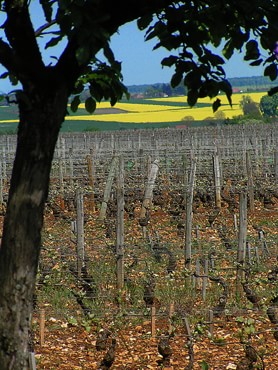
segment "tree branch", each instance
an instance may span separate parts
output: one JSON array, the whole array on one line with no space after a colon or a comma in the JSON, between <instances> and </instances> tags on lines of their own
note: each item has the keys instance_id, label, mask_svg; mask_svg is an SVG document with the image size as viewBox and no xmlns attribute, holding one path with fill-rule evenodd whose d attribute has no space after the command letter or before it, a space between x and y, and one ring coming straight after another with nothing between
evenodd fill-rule
<instances>
[{"instance_id":1,"label":"tree branch","mask_svg":"<svg viewBox=\"0 0 278 370\"><path fill-rule=\"evenodd\" d=\"M83 9L84 13L90 14L98 29L106 32L110 37L117 31L119 27L129 22L137 19L145 15L158 12L170 5L174 1L170 0L139 0L122 0L118 1L108 0L104 0L99 2L98 6L87 4L86 9ZM55 68L57 76L60 76L62 71L69 83L75 81L82 74L82 70L86 67L87 63L80 65L76 59L76 52L79 46L78 34L82 33L77 30L74 36L71 37ZM97 35L94 45L90 51L92 58L100 50L104 47L103 43Z\"/></svg>"},{"instance_id":2,"label":"tree branch","mask_svg":"<svg viewBox=\"0 0 278 370\"><path fill-rule=\"evenodd\" d=\"M8 70L12 72L15 68L14 63L14 57L13 52L9 45L1 39L0 40L0 63Z\"/></svg>"},{"instance_id":3,"label":"tree branch","mask_svg":"<svg viewBox=\"0 0 278 370\"><path fill-rule=\"evenodd\" d=\"M57 24L56 20L52 20L52 21L45 24L39 27L35 32L35 36L37 37L43 34L44 31L52 26L52 25Z\"/></svg>"},{"instance_id":4,"label":"tree branch","mask_svg":"<svg viewBox=\"0 0 278 370\"><path fill-rule=\"evenodd\" d=\"M45 68L36 39L34 29L30 17L27 1L19 1L15 2L11 0L6 2L6 7L7 19L4 25L6 36L13 51L14 71L18 78L23 83L31 83L36 80L37 81L41 79L43 68Z\"/></svg>"}]
</instances>

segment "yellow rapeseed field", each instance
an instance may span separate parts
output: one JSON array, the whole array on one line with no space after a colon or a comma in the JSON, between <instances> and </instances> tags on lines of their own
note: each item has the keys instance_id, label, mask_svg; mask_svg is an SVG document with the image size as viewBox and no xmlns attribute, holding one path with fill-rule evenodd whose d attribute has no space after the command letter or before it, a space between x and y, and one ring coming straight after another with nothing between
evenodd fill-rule
<instances>
[{"instance_id":1,"label":"yellow rapeseed field","mask_svg":"<svg viewBox=\"0 0 278 370\"><path fill-rule=\"evenodd\" d=\"M115 107L119 109L119 111L112 110L109 102L102 102L97 105L97 109L102 107L102 111L97 111L97 114L84 114L85 104L79 104L83 114L71 115L66 117L66 120L90 121L105 122L134 123L159 123L170 122L180 124L185 121L196 120L201 120L217 118L231 118L243 114L239 104L243 96L249 95L254 102L259 103L262 96L266 95L266 92L259 92L257 93L234 93L232 97L233 104L231 108L225 95L220 95L221 105L215 115L212 110L212 103L214 100L209 98L199 99L197 106L192 108L187 105L186 96L172 97L145 99L143 103L125 102L118 102ZM7 123L17 122L17 119L0 121Z\"/></svg>"},{"instance_id":2,"label":"yellow rapeseed field","mask_svg":"<svg viewBox=\"0 0 278 370\"><path fill-rule=\"evenodd\" d=\"M215 118L211 105L214 100L209 98L201 99L197 102L205 104L210 104L210 106L203 106L190 108L187 104L185 96L172 97L149 99L143 104L137 104L125 102L118 102L115 107L126 112L114 113L107 113L94 115L70 116L66 118L69 120L83 120L108 122L110 121L128 123L126 122L137 123L152 123L175 122L179 123L191 117L195 120L203 120L209 118ZM253 100L255 102L259 103L262 96L266 94L266 92L262 92L258 93L237 93L232 96L233 105L231 108L225 95L220 95L221 103L222 105L217 112L223 112L222 116L226 118L231 118L242 114L242 111L239 105L239 103L244 95L250 96ZM97 105L97 108L104 108L109 110L110 106L109 102L102 102ZM182 105L173 106L167 103L184 103L184 106ZM84 104L80 104L80 108L84 108ZM151 103L155 100L155 104Z\"/></svg>"}]
</instances>

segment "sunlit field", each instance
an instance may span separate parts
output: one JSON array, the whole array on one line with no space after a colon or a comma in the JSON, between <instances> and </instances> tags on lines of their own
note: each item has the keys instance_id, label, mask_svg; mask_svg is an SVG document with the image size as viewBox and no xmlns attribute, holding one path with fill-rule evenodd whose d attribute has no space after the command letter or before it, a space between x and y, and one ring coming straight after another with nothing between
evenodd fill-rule
<instances>
[{"instance_id":1,"label":"sunlit field","mask_svg":"<svg viewBox=\"0 0 278 370\"><path fill-rule=\"evenodd\" d=\"M171 127L186 124L192 126L201 126L208 125L216 119L232 118L243 114L239 104L243 96L250 96L254 102L259 103L262 96L266 95L266 92L259 93L237 93L232 96L233 105L231 107L225 95L220 95L221 102L221 106L215 114L213 113L212 106L214 99L205 98L199 100L195 107L189 107L186 101L186 96L160 98L146 99L134 99L117 103L115 107L111 107L109 102L102 102L98 104L94 114L88 114L85 109L85 105L82 103L76 113L71 112L69 106L69 113L62 127L62 131L81 131L104 130L147 128ZM0 133L16 133L18 122L18 114L16 106L2 106L0 110Z\"/></svg>"},{"instance_id":2,"label":"sunlit field","mask_svg":"<svg viewBox=\"0 0 278 370\"><path fill-rule=\"evenodd\" d=\"M178 97L171 97L150 99L146 99L137 104L133 102L118 102L115 107L119 109L118 113L109 113L110 106L109 102L102 102L97 105L97 109L102 109L102 114L88 115L76 115L67 117L67 120L81 120L110 122L109 121L128 123L152 123L175 122L179 123L188 120L200 120L213 119L219 117L219 112L221 112L222 118L232 118L241 115L242 111L239 104L243 96L247 95L251 97L253 101L259 103L261 98L266 92L258 93L246 93L234 94L232 98L233 104L231 108L225 95L220 95L221 105L216 114L213 113L212 108L213 99L205 98L199 100L196 106L192 108L187 105L186 101L186 97L182 96ZM79 108L84 109L84 103Z\"/></svg>"}]
</instances>

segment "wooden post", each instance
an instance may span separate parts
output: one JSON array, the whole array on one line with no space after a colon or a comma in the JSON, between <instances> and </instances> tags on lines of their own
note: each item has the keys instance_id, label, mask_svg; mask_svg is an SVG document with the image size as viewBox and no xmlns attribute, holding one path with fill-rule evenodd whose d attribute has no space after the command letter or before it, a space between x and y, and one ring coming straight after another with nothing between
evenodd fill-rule
<instances>
[{"instance_id":1,"label":"wooden post","mask_svg":"<svg viewBox=\"0 0 278 370\"><path fill-rule=\"evenodd\" d=\"M247 187L248 191L249 203L250 211L253 212L254 212L255 208L254 203L254 188L253 173L251 161L250 157L250 153L248 150L246 153L246 160L247 178Z\"/></svg>"},{"instance_id":2,"label":"wooden post","mask_svg":"<svg viewBox=\"0 0 278 370\"><path fill-rule=\"evenodd\" d=\"M198 257L196 260L196 287L199 291L200 287L200 261Z\"/></svg>"},{"instance_id":3,"label":"wooden post","mask_svg":"<svg viewBox=\"0 0 278 370\"><path fill-rule=\"evenodd\" d=\"M184 324L185 332L185 334L187 338L187 345L189 358L189 362L186 368L186 369L191 370L193 369L194 363L194 353L193 340L191 331L189 323L187 318L186 317L182 319Z\"/></svg>"},{"instance_id":4,"label":"wooden post","mask_svg":"<svg viewBox=\"0 0 278 370\"><path fill-rule=\"evenodd\" d=\"M199 225L196 225L195 232L195 236L197 240L198 240L200 236Z\"/></svg>"},{"instance_id":5,"label":"wooden post","mask_svg":"<svg viewBox=\"0 0 278 370\"><path fill-rule=\"evenodd\" d=\"M206 293L208 278L208 259L205 259L204 274L203 278L202 291L202 298L204 302L206 299Z\"/></svg>"},{"instance_id":6,"label":"wooden post","mask_svg":"<svg viewBox=\"0 0 278 370\"><path fill-rule=\"evenodd\" d=\"M221 179L220 168L219 157L218 152L216 147L215 153L213 156L213 163L214 175L215 193L215 204L217 208L221 208L221 192L220 194L221 188Z\"/></svg>"},{"instance_id":7,"label":"wooden post","mask_svg":"<svg viewBox=\"0 0 278 370\"><path fill-rule=\"evenodd\" d=\"M77 240L77 270L79 278L81 276L81 272L84 262L85 255L84 244L84 207L82 190L81 189L77 189L76 194L76 204L77 220L76 224Z\"/></svg>"},{"instance_id":8,"label":"wooden post","mask_svg":"<svg viewBox=\"0 0 278 370\"><path fill-rule=\"evenodd\" d=\"M255 254L257 267L259 265L260 261L259 251L257 246L255 246L254 250L255 248Z\"/></svg>"},{"instance_id":9,"label":"wooden post","mask_svg":"<svg viewBox=\"0 0 278 370\"><path fill-rule=\"evenodd\" d=\"M185 267L189 269L190 269L191 265L192 251L192 223L193 215L192 211L193 205L193 198L195 178L196 168L196 160L192 153L191 158L191 166L189 178L188 187L186 190L186 214L185 237Z\"/></svg>"},{"instance_id":10,"label":"wooden post","mask_svg":"<svg viewBox=\"0 0 278 370\"><path fill-rule=\"evenodd\" d=\"M63 159L61 155L60 154L58 162L59 170L59 179L60 195L61 199L64 201L64 178Z\"/></svg>"},{"instance_id":11,"label":"wooden post","mask_svg":"<svg viewBox=\"0 0 278 370\"><path fill-rule=\"evenodd\" d=\"M145 190L144 198L142 204L139 217L139 221L142 220L142 221L146 219L148 215L151 208L153 196L153 191L157 174L159 168L158 163L159 165L159 160L154 160L154 161L151 166L149 171L147 184Z\"/></svg>"},{"instance_id":12,"label":"wooden post","mask_svg":"<svg viewBox=\"0 0 278 370\"><path fill-rule=\"evenodd\" d=\"M240 216L239 225L238 245L237 258L237 276L236 291L237 295L239 295L242 279L243 281L244 274L244 270L243 270L246 254L246 249L247 227L247 198L246 193L241 193L240 196L240 203L239 218Z\"/></svg>"},{"instance_id":13,"label":"wooden post","mask_svg":"<svg viewBox=\"0 0 278 370\"><path fill-rule=\"evenodd\" d=\"M214 317L213 310L210 309L208 313L209 329L210 334L213 339L214 330L213 332L213 325Z\"/></svg>"},{"instance_id":14,"label":"wooden post","mask_svg":"<svg viewBox=\"0 0 278 370\"><path fill-rule=\"evenodd\" d=\"M73 175L74 177L73 168L73 149L71 148L69 148L69 174L70 178L69 183L70 183L70 187L72 187L74 182L73 181Z\"/></svg>"},{"instance_id":15,"label":"wooden post","mask_svg":"<svg viewBox=\"0 0 278 370\"><path fill-rule=\"evenodd\" d=\"M40 314L40 319L39 317L40 323L40 346L43 346L44 345L45 337L45 310L43 309L41 309Z\"/></svg>"},{"instance_id":16,"label":"wooden post","mask_svg":"<svg viewBox=\"0 0 278 370\"><path fill-rule=\"evenodd\" d=\"M87 162L88 174L90 190L91 190L90 195L90 207L89 207L92 212L96 211L95 210L94 190L94 186L93 169L93 165L92 156L90 155L89 154L86 158Z\"/></svg>"},{"instance_id":17,"label":"wooden post","mask_svg":"<svg viewBox=\"0 0 278 370\"><path fill-rule=\"evenodd\" d=\"M6 150L4 146L3 148L3 153L2 168L2 172L4 180L5 182L7 179L7 165Z\"/></svg>"},{"instance_id":18,"label":"wooden post","mask_svg":"<svg viewBox=\"0 0 278 370\"><path fill-rule=\"evenodd\" d=\"M274 164L275 170L274 168L275 178L276 184L278 184L278 151L277 149L274 153Z\"/></svg>"},{"instance_id":19,"label":"wooden post","mask_svg":"<svg viewBox=\"0 0 278 370\"><path fill-rule=\"evenodd\" d=\"M250 264L251 264L251 249L250 244L248 241L246 244L246 249L247 263Z\"/></svg>"},{"instance_id":20,"label":"wooden post","mask_svg":"<svg viewBox=\"0 0 278 370\"><path fill-rule=\"evenodd\" d=\"M117 180L117 218L116 243L117 265L117 285L118 289L122 289L124 285L124 161L122 155L119 159L119 166Z\"/></svg>"},{"instance_id":21,"label":"wooden post","mask_svg":"<svg viewBox=\"0 0 278 370\"><path fill-rule=\"evenodd\" d=\"M34 352L29 352L29 364L30 370L36 370L36 363L35 356Z\"/></svg>"},{"instance_id":22,"label":"wooden post","mask_svg":"<svg viewBox=\"0 0 278 370\"><path fill-rule=\"evenodd\" d=\"M156 324L155 320L156 314L156 309L155 305L152 305L151 310L151 336L154 337L155 337L156 333Z\"/></svg>"},{"instance_id":23,"label":"wooden post","mask_svg":"<svg viewBox=\"0 0 278 370\"><path fill-rule=\"evenodd\" d=\"M172 333L173 329L172 323L172 319L174 312L174 303L170 303L169 308L169 336Z\"/></svg>"},{"instance_id":24,"label":"wooden post","mask_svg":"<svg viewBox=\"0 0 278 370\"><path fill-rule=\"evenodd\" d=\"M234 229L237 233L238 229L237 220L237 216L235 213L233 216L234 225Z\"/></svg>"},{"instance_id":25,"label":"wooden post","mask_svg":"<svg viewBox=\"0 0 278 370\"><path fill-rule=\"evenodd\" d=\"M185 333L188 339L191 338L191 331L188 319L186 318L188 317L184 317L183 319L182 317L183 324L184 322Z\"/></svg>"},{"instance_id":26,"label":"wooden post","mask_svg":"<svg viewBox=\"0 0 278 370\"><path fill-rule=\"evenodd\" d=\"M112 160L107 180L105 189L102 203L100 211L99 218L100 220L104 220L106 216L107 205L109 200L110 195L115 174L116 169L118 165L118 157L116 156L114 156Z\"/></svg>"}]
</instances>

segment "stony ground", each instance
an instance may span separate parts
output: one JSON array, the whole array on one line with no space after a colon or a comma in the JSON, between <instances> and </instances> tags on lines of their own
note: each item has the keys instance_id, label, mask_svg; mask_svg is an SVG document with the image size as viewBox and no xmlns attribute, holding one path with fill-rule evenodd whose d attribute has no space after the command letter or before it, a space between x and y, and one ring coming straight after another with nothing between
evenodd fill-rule
<instances>
[{"instance_id":1,"label":"stony ground","mask_svg":"<svg viewBox=\"0 0 278 370\"><path fill-rule=\"evenodd\" d=\"M263 306L256 309L243 297L245 309L237 309L230 304L230 313L225 313L219 318L215 317L212 326L208 321L190 323L192 337L188 337L184 322L178 319L171 321L171 328L167 315L167 306L161 302L161 307L157 311L155 333L151 334L151 308L143 308L138 318L130 317L130 309L126 315L120 315L116 304L111 309L107 314L89 323L85 321L79 305L70 305L64 308L73 311L75 319L70 320L68 315L59 314L51 309L51 302L40 302L34 313L33 324L35 336L35 356L38 370L66 369L65 370L99 369L101 362L111 345L112 336L116 338L115 358L111 369L127 369L131 370L148 369L186 369L189 364L189 351L188 346L190 338L193 346L193 369L212 369L216 370L233 369L251 369L251 367L239 367L239 363L245 358L244 345L241 341L249 342L256 351L256 360L252 369L278 370L278 342L274 339L273 334L275 327L270 322ZM274 234L278 231L272 226L277 224L277 207L270 210L261 210L253 215L250 224L254 226L262 221L260 217L267 218L267 225L271 225L268 232ZM171 354L168 366L164 366L160 364L162 357L158 352L158 344L162 337L168 334L169 328L173 331L173 335L170 339ZM46 220L46 228L55 240L59 239L59 232L64 238L64 231L59 222L51 216ZM112 331L104 350L96 351L96 342L99 331L106 328ZM201 237L205 240L214 240L216 234L212 229L204 226L201 230ZM177 240L177 235L170 230L169 223L165 221L165 225L160 228L170 240ZM167 219L158 209L153 216L154 222L162 222ZM278 248L274 246L272 259L268 264L274 266ZM45 309L45 329L41 328L42 322L41 317L42 309ZM97 227L94 221L89 220L87 226L93 228ZM202 211L195 216L201 220L206 212ZM199 305L198 298L190 307L194 311L194 304ZM180 306L176 299L173 318L175 315L175 308ZM267 279L265 270L261 281ZM197 295L201 297L201 287L199 293L197 287ZM125 290L122 299L127 299ZM57 264L54 269L61 268ZM134 226L134 233L138 232ZM258 288L262 284L258 281ZM203 303L203 310L207 305Z\"/></svg>"}]
</instances>

